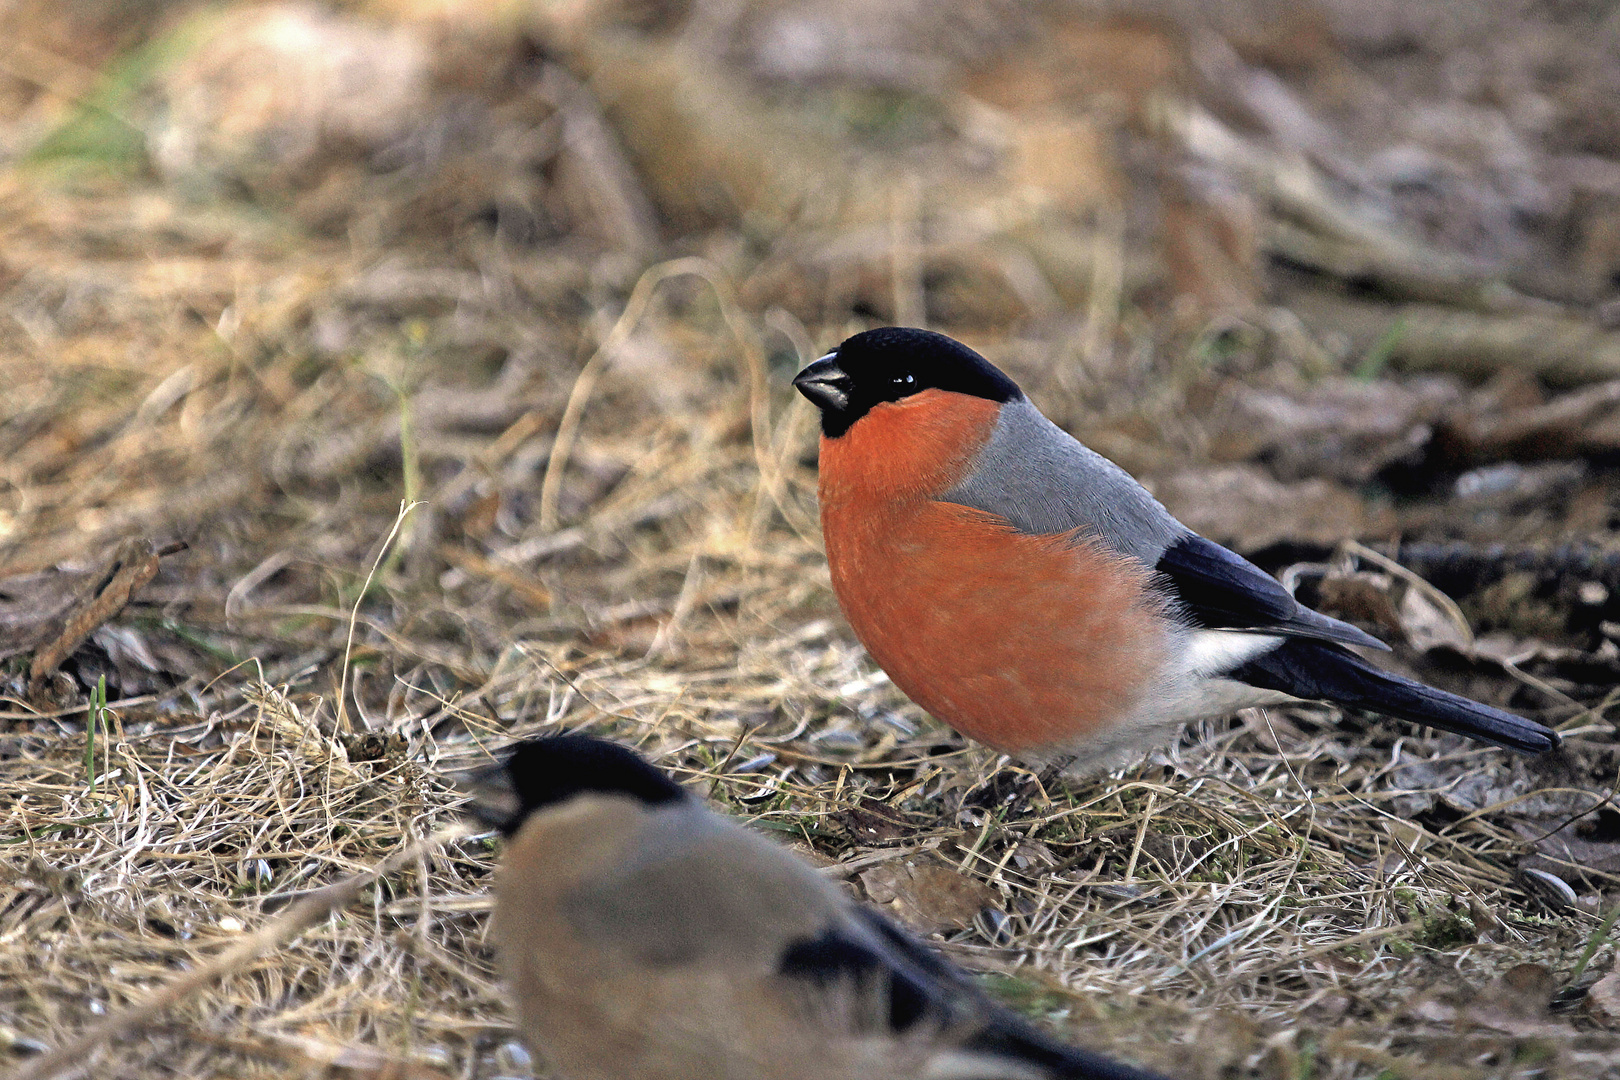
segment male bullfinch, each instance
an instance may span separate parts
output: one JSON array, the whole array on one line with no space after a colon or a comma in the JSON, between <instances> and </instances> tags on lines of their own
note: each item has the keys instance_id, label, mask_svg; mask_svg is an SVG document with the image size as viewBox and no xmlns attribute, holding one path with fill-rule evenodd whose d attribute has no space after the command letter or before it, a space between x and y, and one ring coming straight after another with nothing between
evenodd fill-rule
<instances>
[{"instance_id":1,"label":"male bullfinch","mask_svg":"<svg viewBox=\"0 0 1620 1080\"><path fill-rule=\"evenodd\" d=\"M714 812L630 750L598 738L564 735L521 742L502 765L473 778L474 815L505 833L508 845L497 876L492 934L526 1045L566 1080L925 1080L1165 1080L1153 1074L1056 1042L987 997L946 961L778 845Z\"/></svg>"},{"instance_id":2,"label":"male bullfinch","mask_svg":"<svg viewBox=\"0 0 1620 1080\"><path fill-rule=\"evenodd\" d=\"M930 713L974 739L1029 760L1096 766L1168 737L1189 721L1294 699L1319 699L1387 714L1530 754L1558 747L1558 734L1539 724L1384 671L1346 647L1388 648L1357 628L1301 606L1276 580L1237 554L1190 531L1121 468L1081 444L1042 415L1011 379L971 349L937 332L891 327L859 333L801 371L793 383L821 412L819 508L833 587L854 632L896 685Z\"/></svg>"}]
</instances>

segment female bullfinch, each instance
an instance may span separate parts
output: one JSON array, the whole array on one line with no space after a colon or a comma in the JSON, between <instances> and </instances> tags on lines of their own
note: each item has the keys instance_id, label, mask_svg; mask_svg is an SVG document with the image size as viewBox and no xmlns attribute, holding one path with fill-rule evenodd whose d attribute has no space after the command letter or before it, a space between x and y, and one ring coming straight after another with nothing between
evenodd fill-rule
<instances>
[{"instance_id":1,"label":"female bullfinch","mask_svg":"<svg viewBox=\"0 0 1620 1080\"><path fill-rule=\"evenodd\" d=\"M508 844L496 879L492 932L526 1045L566 1080L1029 1080L1165 1080L1154 1074L1054 1041L987 997L947 962L784 849L708 808L629 749L588 736L566 735L521 742L503 764L472 779L474 815L504 833Z\"/></svg>"},{"instance_id":2,"label":"female bullfinch","mask_svg":"<svg viewBox=\"0 0 1620 1080\"><path fill-rule=\"evenodd\" d=\"M1079 443L1041 414L1012 380L970 348L938 333L891 326L855 335L799 373L793 383L821 412L819 508L834 591L857 636L896 685L929 712L969 737L1026 759L1095 767L1170 737L1189 721L1294 699L1318 699L1386 714L1527 753L1555 749L1559 736L1540 724L1381 670L1346 647L1388 648L1355 627L1303 607L1274 579L1244 558L1190 531L1122 469Z\"/></svg>"}]
</instances>

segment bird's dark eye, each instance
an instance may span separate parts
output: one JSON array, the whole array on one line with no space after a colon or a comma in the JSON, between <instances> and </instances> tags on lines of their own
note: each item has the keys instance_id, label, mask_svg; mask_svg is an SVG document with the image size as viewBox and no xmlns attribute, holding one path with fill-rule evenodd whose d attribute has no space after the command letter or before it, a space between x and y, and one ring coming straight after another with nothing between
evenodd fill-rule
<instances>
[{"instance_id":1,"label":"bird's dark eye","mask_svg":"<svg viewBox=\"0 0 1620 1080\"><path fill-rule=\"evenodd\" d=\"M893 384L897 386L912 386L915 382L915 377L910 373L902 373L892 377Z\"/></svg>"}]
</instances>

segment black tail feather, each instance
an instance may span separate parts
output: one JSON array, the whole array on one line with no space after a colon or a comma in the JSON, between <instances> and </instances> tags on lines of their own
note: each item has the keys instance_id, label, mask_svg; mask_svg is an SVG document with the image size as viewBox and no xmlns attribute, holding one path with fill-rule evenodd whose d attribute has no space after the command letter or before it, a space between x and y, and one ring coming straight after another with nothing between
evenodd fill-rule
<instances>
[{"instance_id":1,"label":"black tail feather","mask_svg":"<svg viewBox=\"0 0 1620 1080\"><path fill-rule=\"evenodd\" d=\"M1291 637L1275 649L1240 666L1227 676L1257 687L1280 691L1300 698L1324 700L1351 707L1361 708L1463 735L1527 754L1544 753L1561 745L1557 733L1540 724L1380 669L1337 645Z\"/></svg>"},{"instance_id":2,"label":"black tail feather","mask_svg":"<svg viewBox=\"0 0 1620 1080\"><path fill-rule=\"evenodd\" d=\"M1047 1037L1009 1013L967 1041L966 1048L1002 1056L1039 1067L1050 1080L1168 1080L1162 1074L1114 1060L1084 1049L1060 1043Z\"/></svg>"}]
</instances>

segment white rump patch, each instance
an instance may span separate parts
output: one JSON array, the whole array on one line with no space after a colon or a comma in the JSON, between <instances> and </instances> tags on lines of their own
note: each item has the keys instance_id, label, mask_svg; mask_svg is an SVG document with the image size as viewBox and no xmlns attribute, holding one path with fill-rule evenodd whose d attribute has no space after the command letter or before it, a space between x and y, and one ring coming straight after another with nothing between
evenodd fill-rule
<instances>
[{"instance_id":1,"label":"white rump patch","mask_svg":"<svg viewBox=\"0 0 1620 1080\"><path fill-rule=\"evenodd\" d=\"M1186 662L1188 670L1195 675L1216 676L1224 674L1246 662L1273 649L1283 642L1280 636L1213 630L1195 630L1188 635L1188 651Z\"/></svg>"}]
</instances>

